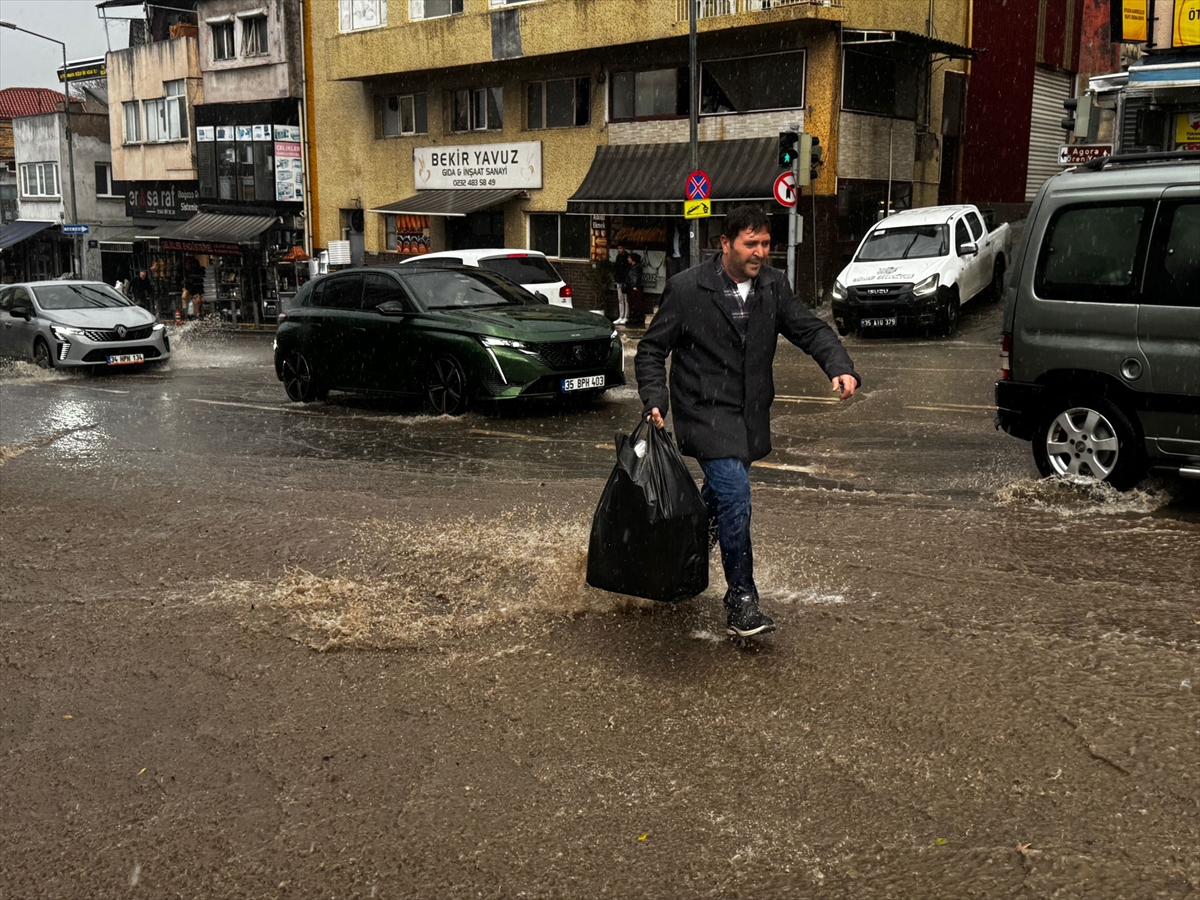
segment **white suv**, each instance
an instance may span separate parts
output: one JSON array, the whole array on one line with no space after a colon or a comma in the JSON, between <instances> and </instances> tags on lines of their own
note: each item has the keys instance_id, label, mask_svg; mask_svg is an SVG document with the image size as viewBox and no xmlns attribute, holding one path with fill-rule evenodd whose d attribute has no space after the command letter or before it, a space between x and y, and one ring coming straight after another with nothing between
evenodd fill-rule
<instances>
[{"instance_id":1,"label":"white suv","mask_svg":"<svg viewBox=\"0 0 1200 900\"><path fill-rule=\"evenodd\" d=\"M409 258L401 263L419 263L423 265L462 265L487 268L519 284L530 292L544 296L550 304L572 308L572 291L541 251L507 249L499 248L433 252Z\"/></svg>"}]
</instances>

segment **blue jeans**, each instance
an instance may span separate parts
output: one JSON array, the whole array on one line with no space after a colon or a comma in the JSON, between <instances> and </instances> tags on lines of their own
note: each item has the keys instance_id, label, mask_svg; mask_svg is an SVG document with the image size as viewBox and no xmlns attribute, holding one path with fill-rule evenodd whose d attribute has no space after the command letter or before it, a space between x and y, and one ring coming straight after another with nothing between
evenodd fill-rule
<instances>
[{"instance_id":1,"label":"blue jeans","mask_svg":"<svg viewBox=\"0 0 1200 900\"><path fill-rule=\"evenodd\" d=\"M725 607L731 607L746 598L758 598L753 576L753 558L750 533L751 511L750 486L748 476L750 465L737 458L697 460L706 477L700 493L708 509L710 521L716 520L723 567L729 591L725 597Z\"/></svg>"}]
</instances>

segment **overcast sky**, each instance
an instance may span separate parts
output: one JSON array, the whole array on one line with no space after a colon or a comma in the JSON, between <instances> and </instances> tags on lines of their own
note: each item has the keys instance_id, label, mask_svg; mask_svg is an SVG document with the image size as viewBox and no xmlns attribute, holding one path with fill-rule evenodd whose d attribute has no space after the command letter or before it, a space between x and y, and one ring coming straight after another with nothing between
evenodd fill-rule
<instances>
[{"instance_id":1,"label":"overcast sky","mask_svg":"<svg viewBox=\"0 0 1200 900\"><path fill-rule=\"evenodd\" d=\"M97 0L0 0L0 19L65 43L67 58L70 62L104 56L109 49L124 49L128 44L128 20L111 18L112 14L127 16L141 13L141 6L110 10L107 40L105 25L96 7ZM21 32L0 27L0 88L17 87L42 87L62 90L56 71L62 64L62 49L58 44Z\"/></svg>"}]
</instances>

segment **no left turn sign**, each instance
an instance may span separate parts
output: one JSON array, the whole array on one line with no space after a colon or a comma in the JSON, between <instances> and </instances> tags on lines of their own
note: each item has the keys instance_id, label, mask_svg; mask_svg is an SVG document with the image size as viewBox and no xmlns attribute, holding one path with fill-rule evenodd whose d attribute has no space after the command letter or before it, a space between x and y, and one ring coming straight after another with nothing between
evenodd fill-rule
<instances>
[{"instance_id":1,"label":"no left turn sign","mask_svg":"<svg viewBox=\"0 0 1200 900\"><path fill-rule=\"evenodd\" d=\"M796 206L797 194L794 175L789 170L779 175L774 183L773 192L776 201L783 206L788 207Z\"/></svg>"}]
</instances>

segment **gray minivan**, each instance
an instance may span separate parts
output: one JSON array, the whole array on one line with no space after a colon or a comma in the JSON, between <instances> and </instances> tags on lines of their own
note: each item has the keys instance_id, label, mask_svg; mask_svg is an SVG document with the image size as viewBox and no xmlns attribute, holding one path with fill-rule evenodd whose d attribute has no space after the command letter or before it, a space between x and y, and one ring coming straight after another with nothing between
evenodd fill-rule
<instances>
[{"instance_id":1,"label":"gray minivan","mask_svg":"<svg viewBox=\"0 0 1200 900\"><path fill-rule=\"evenodd\" d=\"M1122 490L1134 486L1152 468L1200 479L1200 151L1109 157L1048 178L1034 201L1005 297L1001 380L996 383L997 428L1029 442L1042 475L1108 483Z\"/></svg>"}]
</instances>

